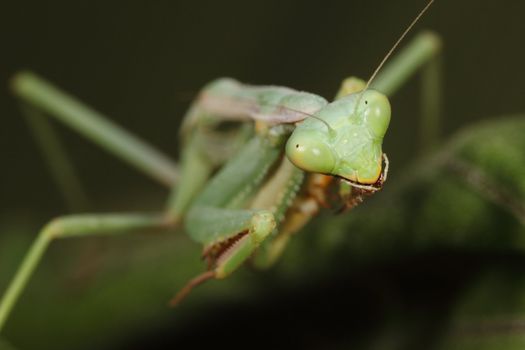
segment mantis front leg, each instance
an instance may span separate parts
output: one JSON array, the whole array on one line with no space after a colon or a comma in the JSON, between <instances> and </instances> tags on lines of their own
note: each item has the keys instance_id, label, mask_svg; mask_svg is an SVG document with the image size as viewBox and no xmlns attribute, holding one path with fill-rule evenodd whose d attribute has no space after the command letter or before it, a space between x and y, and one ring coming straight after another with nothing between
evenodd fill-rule
<instances>
[{"instance_id":1,"label":"mantis front leg","mask_svg":"<svg viewBox=\"0 0 525 350\"><path fill-rule=\"evenodd\" d=\"M226 78L220 78L210 83L203 88L185 116L181 130L182 143L181 172L181 178L178 188L174 188L168 205L170 213L174 221L179 221L189 207L191 201L202 188L213 169L223 164L231 158L254 132L252 126L254 121L263 129L282 123L290 124L303 119L316 111L327 103L325 99L313 94L296 91L285 87L265 86L253 86L242 84L232 79ZM223 122L249 122L226 133L217 130ZM241 162L236 170L239 171L245 167ZM240 186L234 186L234 191Z\"/></svg>"},{"instance_id":2,"label":"mantis front leg","mask_svg":"<svg viewBox=\"0 0 525 350\"><path fill-rule=\"evenodd\" d=\"M170 303L176 305L197 285L210 278L225 278L234 271L251 256L267 238L276 234L274 230L283 218L286 210L292 202L303 180L303 172L292 165L284 157L282 163L261 189L259 185L266 179L274 163L282 156L282 144L287 133L281 125L270 130L268 135L258 135L248 142L241 152L220 171L197 198L187 214L185 222L186 229L192 238L204 245L204 256L208 259L209 270L188 283Z\"/></svg>"}]
</instances>

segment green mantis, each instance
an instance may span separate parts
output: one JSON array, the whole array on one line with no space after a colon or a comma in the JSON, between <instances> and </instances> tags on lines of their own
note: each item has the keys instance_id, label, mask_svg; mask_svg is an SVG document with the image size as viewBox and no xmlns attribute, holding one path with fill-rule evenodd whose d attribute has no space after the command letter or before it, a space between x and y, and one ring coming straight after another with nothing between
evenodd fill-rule
<instances>
[{"instance_id":1,"label":"green mantis","mask_svg":"<svg viewBox=\"0 0 525 350\"><path fill-rule=\"evenodd\" d=\"M196 197L192 202L185 219L185 229L194 240L204 245L204 255L209 261L210 270L192 281L171 303L176 304L195 285L209 278L223 278L229 275L250 257L264 243L267 247L259 252L258 260L267 265L278 257L290 235L302 226L326 199L325 188L318 188L320 194L314 194L314 184L304 184L304 171L341 177L339 192L352 207L357 198L373 192L380 188L386 177L382 164L383 155L381 146L390 118L390 106L387 98L382 94L372 90L346 95L329 104L321 97L280 87L256 87L244 86L229 79L222 79L212 83L202 91L198 100L190 112L189 119L198 119L210 114L214 117L218 115L234 118L249 115L254 119L262 120L264 124L257 126L253 136ZM189 205L178 200L183 191L193 191L194 187L187 185L184 176L181 181L181 188L175 197L174 218L182 216L179 207L185 208ZM293 131L287 124L302 121ZM365 83L352 80L351 85L363 87ZM183 159L182 164L183 169L193 160ZM274 173L269 172L274 163L280 163ZM189 140L185 148L198 147ZM286 214L290 210L301 219ZM302 224L291 224L290 220L298 220ZM196 139L200 136L196 130L192 136ZM287 156L281 156L283 147ZM193 197L182 193L183 198ZM273 240L266 242L271 235Z\"/></svg>"},{"instance_id":2,"label":"green mantis","mask_svg":"<svg viewBox=\"0 0 525 350\"><path fill-rule=\"evenodd\" d=\"M171 302L176 305L195 286L208 279L227 277L249 259L259 266L268 266L277 259L292 236L324 205L330 202L330 191L335 191L342 206L350 208L362 201L364 197L380 189L386 178L388 161L382 150L382 143L390 118L390 105L386 96L392 94L405 79L422 66L433 73L435 65L425 63L440 50L439 40L431 34L422 34L377 76L372 87L377 90L368 89L369 84L354 78L345 80L334 102L329 103L322 97L286 88L269 86L259 87L244 85L230 79L219 79L204 88L186 116L182 129L182 152L179 171L168 158L31 73L21 73L13 80L13 91L23 101L29 118L37 121L39 110L52 115L108 150L161 182L172 186L172 195L164 210L153 214L91 214L73 215L55 219L42 229L0 302L0 330L50 242L56 238L102 234L114 234L140 230L184 228L191 238L204 246L204 256L208 263L208 270L188 283ZM429 83L426 90L435 90L433 83Z\"/></svg>"}]
</instances>

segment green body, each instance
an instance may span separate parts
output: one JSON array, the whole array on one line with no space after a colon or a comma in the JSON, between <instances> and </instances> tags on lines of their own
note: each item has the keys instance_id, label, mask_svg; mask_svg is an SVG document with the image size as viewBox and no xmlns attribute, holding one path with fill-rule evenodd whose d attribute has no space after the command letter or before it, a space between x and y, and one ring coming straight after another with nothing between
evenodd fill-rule
<instances>
[{"instance_id":1,"label":"green body","mask_svg":"<svg viewBox=\"0 0 525 350\"><path fill-rule=\"evenodd\" d=\"M231 79L219 79L206 86L191 107L181 129L182 150L180 163L178 167L167 157L88 107L31 73L21 73L13 79L12 90L26 104L24 110L42 142L44 153L54 167L68 171L54 171L58 185L66 192L82 193L63 150L50 140L55 136L40 115L41 111L60 120L118 157L172 189L170 199L162 212L153 215L140 213L71 215L55 219L41 230L0 302L0 331L27 282L51 241L58 238L102 234L116 234L134 230L175 229L181 221L189 236L210 251L228 242L227 249L213 256L211 272L189 284L190 288L209 277L222 278L233 272L259 249L257 260L272 263L280 253L294 230L287 226L289 209L304 186L306 172L328 174L343 178L340 183L346 192L352 186L375 183L382 172L382 141L390 119L390 106L384 94L371 90L348 95L348 91L359 91L365 84L355 79L346 80L335 102L329 103L319 96L286 88L270 86L257 87L241 84ZM405 79L439 50L439 43L432 34L423 34L410 45L403 55L410 57L385 67L385 78L378 76L374 83L383 93L392 94L400 80ZM313 212L304 206L304 223ZM223 125L233 121L234 125Z\"/></svg>"},{"instance_id":2,"label":"green body","mask_svg":"<svg viewBox=\"0 0 525 350\"><path fill-rule=\"evenodd\" d=\"M259 123L253 137L242 146L228 163L209 181L204 189L197 194L201 186L195 186L195 178L190 178L192 186L183 182L174 196L174 202L179 207L172 213L176 219L185 216L184 225L191 238L207 247L219 244L244 233L250 238L243 237L239 243L216 261L217 278L222 278L232 272L258 248L279 224L276 216L283 217L303 183L303 171L336 175L358 183L368 184L376 182L382 171L382 141L390 119L390 108L387 97L373 90L344 96L331 104L318 96L282 87L256 87L243 85L231 79L222 78L205 87L186 118L185 131L190 133L183 145L183 149L196 148L192 153L199 154L198 147L206 149L193 141L206 133L210 134L220 121L251 118ZM288 173L280 188L274 188L275 193L253 209L250 202L264 182L270 181L273 176L284 176L279 172L269 173L274 163L283 159L283 149L291 162L298 168ZM195 160L190 159L186 165L183 158L182 169L190 168ZM214 166L215 160L208 159L209 170ZM264 250L273 257L275 248ZM190 199L192 204L181 202L179 198ZM188 213L178 212L179 208L188 208ZM199 159L207 158L205 152L200 152ZM216 131L216 139L220 138L220 131Z\"/></svg>"}]
</instances>

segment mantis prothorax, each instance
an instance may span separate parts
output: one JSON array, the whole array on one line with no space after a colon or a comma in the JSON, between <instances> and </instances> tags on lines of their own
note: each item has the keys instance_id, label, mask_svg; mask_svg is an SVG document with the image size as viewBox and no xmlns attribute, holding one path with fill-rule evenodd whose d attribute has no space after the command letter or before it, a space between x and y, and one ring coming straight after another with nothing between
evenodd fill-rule
<instances>
[{"instance_id":1,"label":"mantis prothorax","mask_svg":"<svg viewBox=\"0 0 525 350\"><path fill-rule=\"evenodd\" d=\"M164 211L156 214L93 214L71 215L55 219L42 229L0 302L0 330L48 245L55 238L129 232L137 229L174 228L181 222L191 238L204 246L204 257L208 263L208 270L189 282L170 303L175 306L194 286L208 279L227 277L252 256L258 266L268 266L278 258L292 235L305 225L320 208L331 203L330 191L337 193L344 207L351 208L379 189L386 179L388 161L382 150L382 142L390 121L390 104L386 96L391 94L420 67L424 68L424 106L428 106L422 133L431 143L431 125L435 123L439 81L434 78L438 67L434 59L440 50L440 40L432 33L423 33L377 74L379 67L368 82L355 78L345 79L334 101L330 103L319 96L282 87L245 85L228 78L219 79L209 84L203 89L185 117L182 128L182 155L178 169L168 158L102 116L33 74L21 73L13 79L13 91L23 102L27 116L41 139L53 140L52 131L38 113L44 111L172 189L172 194ZM65 172L56 171L58 183L66 193L75 187L75 176L65 161L65 155L51 140L43 151ZM431 0L394 47L432 2Z\"/></svg>"}]
</instances>

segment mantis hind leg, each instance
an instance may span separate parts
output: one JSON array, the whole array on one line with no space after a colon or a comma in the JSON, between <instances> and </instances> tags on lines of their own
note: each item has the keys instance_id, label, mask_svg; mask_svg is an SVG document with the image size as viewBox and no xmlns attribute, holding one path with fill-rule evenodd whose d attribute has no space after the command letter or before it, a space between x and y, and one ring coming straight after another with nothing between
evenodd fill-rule
<instances>
[{"instance_id":1,"label":"mantis hind leg","mask_svg":"<svg viewBox=\"0 0 525 350\"><path fill-rule=\"evenodd\" d=\"M53 126L45 117L42 113L32 106L28 105L22 105L21 110L25 117L40 150L49 168L49 170L67 205L72 212L79 212L87 210L89 206L88 198L83 187L79 177Z\"/></svg>"},{"instance_id":2,"label":"mantis hind leg","mask_svg":"<svg viewBox=\"0 0 525 350\"><path fill-rule=\"evenodd\" d=\"M88 209L89 205L84 189L66 150L61 143L57 132L50 118L55 120L72 129L89 140L163 184L172 187L178 178L178 170L175 164L165 155L137 137L114 123L107 117L91 108L34 73L22 71L16 74L11 81L11 90L20 101L21 110L49 167L52 176L64 198L70 210L74 212L84 212ZM79 258L79 262L83 262L98 248L96 242L90 244Z\"/></svg>"},{"instance_id":3,"label":"mantis hind leg","mask_svg":"<svg viewBox=\"0 0 525 350\"><path fill-rule=\"evenodd\" d=\"M36 118L42 118L43 114L54 118L77 132L109 152L133 166L162 184L172 186L178 179L178 170L175 164L166 155L114 123L99 112L92 109L35 74L28 72L20 72L13 78L11 86L13 93L26 105L31 107L30 118L34 121L30 124L37 127L36 134L47 143L56 140L48 124L36 121ZM50 164L58 174L63 166L70 167L65 159L64 153L55 141L56 147L46 149L47 156L55 160ZM71 190L69 185L61 179L55 177L63 192Z\"/></svg>"},{"instance_id":4,"label":"mantis hind leg","mask_svg":"<svg viewBox=\"0 0 525 350\"><path fill-rule=\"evenodd\" d=\"M0 301L0 333L10 313L24 289L30 277L38 265L50 243L57 238L61 238L87 236L104 234L111 235L126 233L138 230L167 229L172 227L171 223L167 220L164 214L83 214L60 217L49 222L39 233L37 237L28 251L15 275Z\"/></svg>"}]
</instances>

